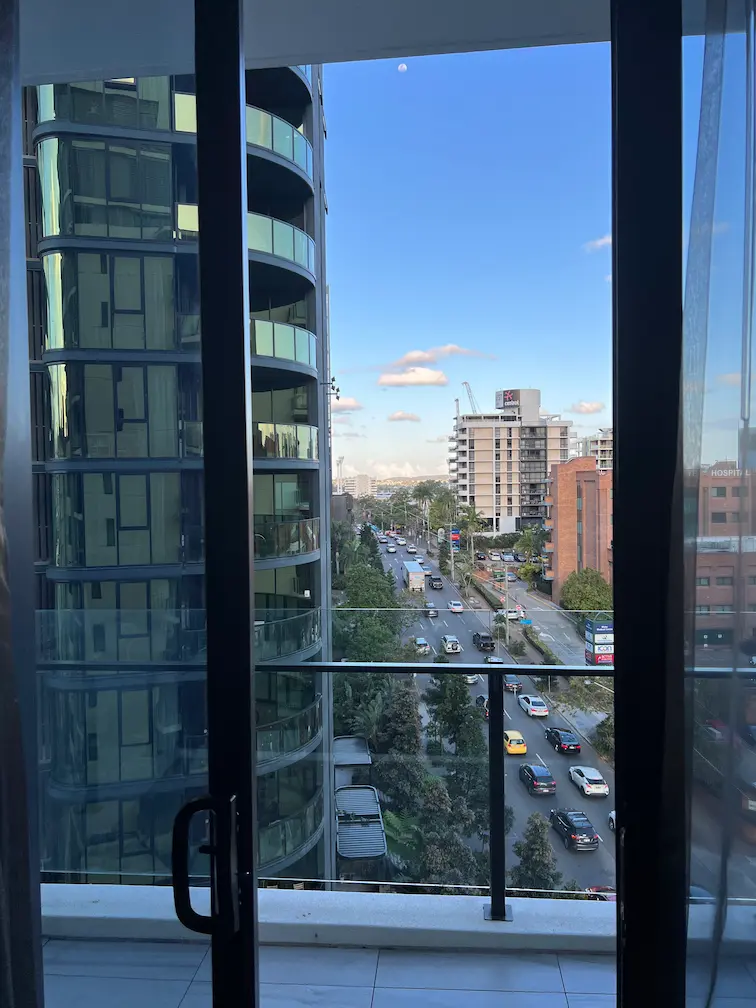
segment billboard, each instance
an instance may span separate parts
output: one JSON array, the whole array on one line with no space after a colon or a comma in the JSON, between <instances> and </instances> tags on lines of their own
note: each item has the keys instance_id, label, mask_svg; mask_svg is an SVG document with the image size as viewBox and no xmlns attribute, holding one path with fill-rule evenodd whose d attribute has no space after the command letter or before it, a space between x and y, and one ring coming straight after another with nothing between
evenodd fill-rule
<instances>
[{"instance_id":1,"label":"billboard","mask_svg":"<svg viewBox=\"0 0 756 1008\"><path fill-rule=\"evenodd\" d=\"M585 639L586 643L597 644L613 644L614 640L614 636L613 633L598 633L594 634L587 630L585 632Z\"/></svg>"},{"instance_id":2,"label":"billboard","mask_svg":"<svg viewBox=\"0 0 756 1008\"><path fill-rule=\"evenodd\" d=\"M587 665L610 664L614 664L614 653L594 653L589 649L585 649L585 660Z\"/></svg>"},{"instance_id":3,"label":"billboard","mask_svg":"<svg viewBox=\"0 0 756 1008\"><path fill-rule=\"evenodd\" d=\"M608 633L613 633L613 622L604 620L586 619L585 624L585 630L591 634Z\"/></svg>"},{"instance_id":4,"label":"billboard","mask_svg":"<svg viewBox=\"0 0 756 1008\"><path fill-rule=\"evenodd\" d=\"M505 409L515 407L519 407L519 390L501 390L496 392L495 397L495 409Z\"/></svg>"}]
</instances>

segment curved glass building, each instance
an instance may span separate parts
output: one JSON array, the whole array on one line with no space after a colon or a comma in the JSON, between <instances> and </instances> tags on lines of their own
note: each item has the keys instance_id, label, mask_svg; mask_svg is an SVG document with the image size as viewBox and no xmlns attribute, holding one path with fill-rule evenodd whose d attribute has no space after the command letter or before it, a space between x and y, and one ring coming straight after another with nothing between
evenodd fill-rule
<instances>
[{"instance_id":1,"label":"curved glass building","mask_svg":"<svg viewBox=\"0 0 756 1008\"><path fill-rule=\"evenodd\" d=\"M43 870L50 877L87 881L168 881L173 817L183 802L204 792L206 770L202 379L201 354L213 352L213 332L200 331L194 79L182 76L41 86L26 95L29 292L37 526L38 660L40 675ZM329 657L328 628L320 613L329 600L328 563L321 563L321 545L328 537L327 320L323 265L323 124L320 68L307 66L251 71L247 75L248 234L253 404L256 657L278 671L257 674L259 874L323 877L329 845L324 837L323 685L306 661Z\"/></svg>"}]
</instances>

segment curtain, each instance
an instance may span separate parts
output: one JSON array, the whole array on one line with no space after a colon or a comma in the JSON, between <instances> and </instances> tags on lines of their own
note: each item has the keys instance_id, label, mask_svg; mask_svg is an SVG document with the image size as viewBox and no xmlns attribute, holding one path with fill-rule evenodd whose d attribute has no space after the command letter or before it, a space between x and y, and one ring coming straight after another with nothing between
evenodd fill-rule
<instances>
[{"instance_id":1,"label":"curtain","mask_svg":"<svg viewBox=\"0 0 756 1008\"><path fill-rule=\"evenodd\" d=\"M686 717L688 732L689 877L690 881L688 1003L712 1005L726 987L726 974L738 966L726 957L728 931L746 921L744 899L756 899L756 667L749 679L751 666L756 664L756 432L751 425L752 330L754 282L754 71L754 0L707 0L705 37L684 39L684 171L686 198L683 217L685 250L683 417L683 454L685 498ZM752 905L749 919L756 952Z\"/></svg>"}]
</instances>

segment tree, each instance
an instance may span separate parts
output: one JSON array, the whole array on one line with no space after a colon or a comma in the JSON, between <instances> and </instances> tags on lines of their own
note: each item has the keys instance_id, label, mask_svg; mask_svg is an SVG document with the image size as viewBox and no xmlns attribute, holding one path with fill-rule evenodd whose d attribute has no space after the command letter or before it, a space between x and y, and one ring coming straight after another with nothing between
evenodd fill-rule
<instances>
[{"instance_id":1,"label":"tree","mask_svg":"<svg viewBox=\"0 0 756 1008\"><path fill-rule=\"evenodd\" d=\"M532 562L526 562L521 565L518 572L519 577L528 584L529 588L533 588L542 572L542 568L541 564Z\"/></svg>"},{"instance_id":2,"label":"tree","mask_svg":"<svg viewBox=\"0 0 756 1008\"><path fill-rule=\"evenodd\" d=\"M442 574L448 576L450 572L450 547L447 538L440 541L439 550L439 568Z\"/></svg>"},{"instance_id":3,"label":"tree","mask_svg":"<svg viewBox=\"0 0 756 1008\"><path fill-rule=\"evenodd\" d=\"M460 510L458 518L458 525L461 531L465 533L467 544L469 545L471 558L473 551L474 534L486 525L483 518L482 513L478 511L474 505L468 505Z\"/></svg>"},{"instance_id":4,"label":"tree","mask_svg":"<svg viewBox=\"0 0 756 1008\"><path fill-rule=\"evenodd\" d=\"M464 801L453 802L442 779L427 775L422 791L422 803L418 821L419 832L422 839L417 868L417 880L431 884L474 885L478 880L479 867L473 853L463 839L472 826L468 810Z\"/></svg>"},{"instance_id":5,"label":"tree","mask_svg":"<svg viewBox=\"0 0 756 1008\"><path fill-rule=\"evenodd\" d=\"M479 730L480 720L478 713L472 703L469 690L462 675L456 672L432 674L429 684L423 696L428 708L431 724L438 737L447 740L456 752L458 740L470 721L474 721Z\"/></svg>"},{"instance_id":6,"label":"tree","mask_svg":"<svg viewBox=\"0 0 756 1008\"><path fill-rule=\"evenodd\" d=\"M574 612L580 631L584 628L585 618L602 613L611 619L613 604L612 589L600 572L591 568L585 568L579 571L573 571L564 582L561 593L560 604L563 608Z\"/></svg>"},{"instance_id":7,"label":"tree","mask_svg":"<svg viewBox=\"0 0 756 1008\"><path fill-rule=\"evenodd\" d=\"M547 536L546 530L539 526L531 525L523 528L514 546L516 552L526 557L527 561L536 558L540 558Z\"/></svg>"},{"instance_id":8,"label":"tree","mask_svg":"<svg viewBox=\"0 0 756 1008\"><path fill-rule=\"evenodd\" d=\"M564 877L558 869L553 849L549 837L549 823L540 813L536 812L529 816L522 838L513 844L513 851L520 860L509 872L510 884L516 888L551 890L559 888Z\"/></svg>"},{"instance_id":9,"label":"tree","mask_svg":"<svg viewBox=\"0 0 756 1008\"><path fill-rule=\"evenodd\" d=\"M428 513L428 520L432 532L437 532L438 528L443 528L447 533L454 523L457 506L456 494L449 488L441 488L436 494L430 505Z\"/></svg>"}]
</instances>

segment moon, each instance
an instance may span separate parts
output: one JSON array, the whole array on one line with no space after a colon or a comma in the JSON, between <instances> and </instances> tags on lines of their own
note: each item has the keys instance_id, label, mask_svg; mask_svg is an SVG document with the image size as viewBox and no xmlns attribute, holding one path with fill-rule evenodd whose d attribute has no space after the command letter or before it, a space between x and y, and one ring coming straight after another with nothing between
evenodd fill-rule
<instances>
[{"instance_id":1,"label":"moon","mask_svg":"<svg viewBox=\"0 0 756 1008\"><path fill-rule=\"evenodd\" d=\"M398 70L401 74L407 71L407 65L404 63L402 63L398 65Z\"/></svg>"}]
</instances>

